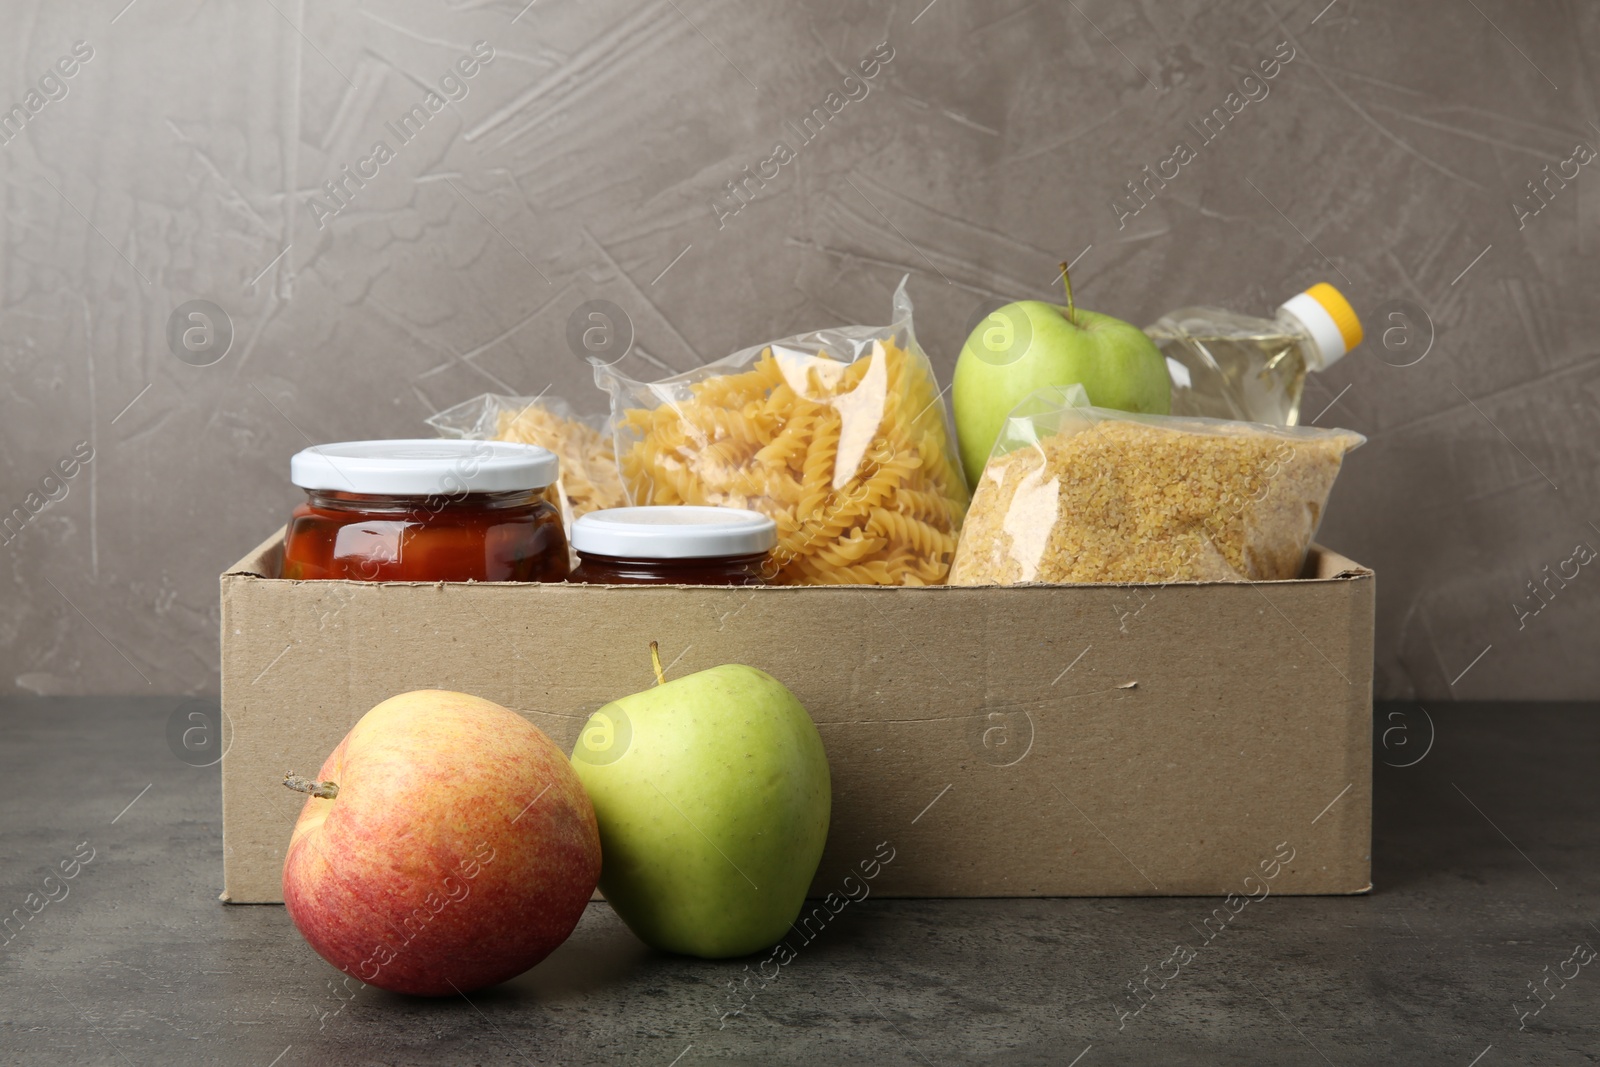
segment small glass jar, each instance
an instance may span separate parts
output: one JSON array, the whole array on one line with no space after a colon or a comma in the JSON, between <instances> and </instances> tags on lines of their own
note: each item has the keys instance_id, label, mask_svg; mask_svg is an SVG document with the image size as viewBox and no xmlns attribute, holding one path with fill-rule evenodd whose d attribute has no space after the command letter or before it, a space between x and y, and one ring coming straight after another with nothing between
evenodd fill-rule
<instances>
[{"instance_id":1,"label":"small glass jar","mask_svg":"<svg viewBox=\"0 0 1600 1067\"><path fill-rule=\"evenodd\" d=\"M289 579L339 579L369 581L562 581L571 568L559 511L546 499L546 489L556 480L558 457L544 448L504 442L452 440L392 440L319 445L296 454L291 461L291 480L307 492L308 500L295 509L286 531L282 577Z\"/></svg>"},{"instance_id":2,"label":"small glass jar","mask_svg":"<svg viewBox=\"0 0 1600 1067\"><path fill-rule=\"evenodd\" d=\"M765 566L776 541L776 522L755 511L724 507L679 505L627 507L594 511L579 517L573 524L572 543L580 561L569 580L589 584L765 585Z\"/></svg>"}]
</instances>

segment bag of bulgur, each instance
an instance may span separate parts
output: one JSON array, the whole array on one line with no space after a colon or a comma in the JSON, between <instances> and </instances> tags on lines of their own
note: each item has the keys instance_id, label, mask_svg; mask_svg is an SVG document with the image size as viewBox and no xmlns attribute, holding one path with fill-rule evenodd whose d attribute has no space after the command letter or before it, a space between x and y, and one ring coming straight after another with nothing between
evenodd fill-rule
<instances>
[{"instance_id":1,"label":"bag of bulgur","mask_svg":"<svg viewBox=\"0 0 1600 1067\"><path fill-rule=\"evenodd\" d=\"M1209 418L1144 415L1089 407L1080 387L1040 390L1023 401L1009 417L977 485L951 570L951 585L1058 583L1284 580L1298 577L1345 454L1365 442L1364 436L1349 430L1275 426Z\"/></svg>"}]
</instances>

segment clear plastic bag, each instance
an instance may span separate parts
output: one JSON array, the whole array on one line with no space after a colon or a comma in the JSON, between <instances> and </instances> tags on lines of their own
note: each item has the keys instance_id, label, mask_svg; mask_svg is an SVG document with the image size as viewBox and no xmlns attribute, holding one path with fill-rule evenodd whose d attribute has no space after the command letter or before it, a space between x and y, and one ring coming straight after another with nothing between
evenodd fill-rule
<instances>
[{"instance_id":1,"label":"clear plastic bag","mask_svg":"<svg viewBox=\"0 0 1600 1067\"><path fill-rule=\"evenodd\" d=\"M596 383L610 394L615 447L626 490L634 504L732 505L760 511L777 521L779 540L765 576L777 584L936 585L946 580L968 498L947 413L928 360L916 340L904 279L894 296L894 321L885 327L847 326L804 333L740 351L688 372L653 383L634 382L608 367L595 367Z\"/></svg>"},{"instance_id":2,"label":"clear plastic bag","mask_svg":"<svg viewBox=\"0 0 1600 1067\"><path fill-rule=\"evenodd\" d=\"M1284 580L1298 577L1345 454L1365 442L1364 436L1348 430L1274 426L1208 418L1143 415L1090 407L1080 388L1039 390L1021 403L1008 419L975 492L951 575L952 585L1052 583Z\"/></svg>"},{"instance_id":3,"label":"clear plastic bag","mask_svg":"<svg viewBox=\"0 0 1600 1067\"><path fill-rule=\"evenodd\" d=\"M554 488L566 531L570 534L572 521L588 511L624 506L626 501L605 416L579 416L566 401L556 397L516 397L485 393L431 416L426 420L442 437L520 442L547 448L559 457L558 478Z\"/></svg>"}]
</instances>

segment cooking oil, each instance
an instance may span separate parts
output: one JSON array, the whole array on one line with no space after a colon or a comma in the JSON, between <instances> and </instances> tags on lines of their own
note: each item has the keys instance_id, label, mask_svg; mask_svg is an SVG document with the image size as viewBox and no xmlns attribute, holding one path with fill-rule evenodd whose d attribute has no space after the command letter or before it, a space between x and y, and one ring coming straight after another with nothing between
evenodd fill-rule
<instances>
[{"instance_id":1,"label":"cooking oil","mask_svg":"<svg viewBox=\"0 0 1600 1067\"><path fill-rule=\"evenodd\" d=\"M1172 413L1283 425L1297 425L1307 373L1325 370L1362 341L1362 327L1353 309L1337 290L1323 282L1282 304L1272 320L1209 307L1184 308L1167 314L1146 330L1165 357L1172 380Z\"/></svg>"}]
</instances>

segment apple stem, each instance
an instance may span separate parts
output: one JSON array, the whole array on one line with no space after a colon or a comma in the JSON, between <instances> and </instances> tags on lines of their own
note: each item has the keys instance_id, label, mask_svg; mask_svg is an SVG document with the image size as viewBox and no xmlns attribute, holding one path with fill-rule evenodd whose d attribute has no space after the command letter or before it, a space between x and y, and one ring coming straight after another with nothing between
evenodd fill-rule
<instances>
[{"instance_id":1,"label":"apple stem","mask_svg":"<svg viewBox=\"0 0 1600 1067\"><path fill-rule=\"evenodd\" d=\"M337 783L330 781L319 781L290 773L285 775L283 779L283 784L290 789L320 798L331 799L336 798L339 792Z\"/></svg>"},{"instance_id":2,"label":"apple stem","mask_svg":"<svg viewBox=\"0 0 1600 1067\"><path fill-rule=\"evenodd\" d=\"M1067 320L1076 327L1075 307L1071 283L1067 263L1062 261L1059 265L1061 269L1061 275L1065 290L1067 313Z\"/></svg>"},{"instance_id":3,"label":"apple stem","mask_svg":"<svg viewBox=\"0 0 1600 1067\"><path fill-rule=\"evenodd\" d=\"M665 678L660 658L658 642L653 640L649 643L652 665L656 679L656 684L661 685L665 683Z\"/></svg>"}]
</instances>

